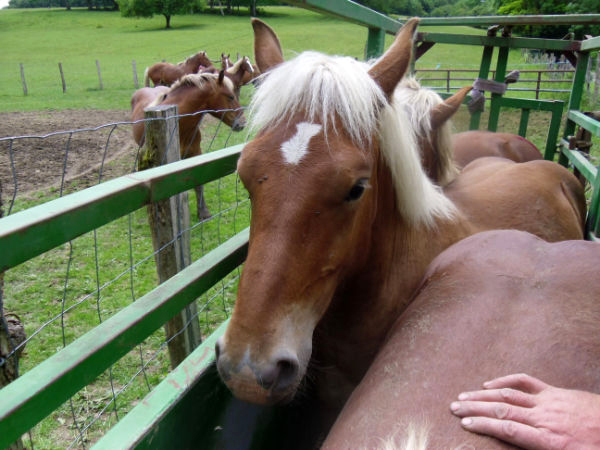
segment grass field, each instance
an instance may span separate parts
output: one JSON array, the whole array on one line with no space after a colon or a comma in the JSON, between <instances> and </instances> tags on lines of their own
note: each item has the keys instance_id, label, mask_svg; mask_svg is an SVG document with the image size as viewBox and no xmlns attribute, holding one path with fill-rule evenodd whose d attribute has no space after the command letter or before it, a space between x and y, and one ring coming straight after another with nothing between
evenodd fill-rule
<instances>
[{"instance_id":1,"label":"grass field","mask_svg":"<svg viewBox=\"0 0 600 450\"><path fill-rule=\"evenodd\" d=\"M52 9L48 10L0 10L0 112L76 109L127 109L134 89L132 61L136 64L140 85L145 67L160 60L175 62L204 49L216 61L221 53L252 55L252 31L248 16L222 17L218 15L174 16L171 30L164 30L164 18L126 19L116 12ZM145 212L141 210L6 272L4 305L21 316L30 335L64 308L79 303L78 307L65 316L66 327L58 320L48 326L28 347L20 369L27 371L74 339L154 287L157 282ZM165 336L160 330L107 373L72 399L75 420L68 403L41 423L31 435L36 448L63 448L71 445L77 432L76 422L85 423L101 413L101 418L85 435L88 443L95 441L116 419L112 412L112 391L128 386L118 398L118 412L120 417L145 395L150 387L159 382L168 368L168 357L162 347ZM286 58L307 49L363 57L367 31L362 27L300 9L285 7L265 8L264 19L276 30L281 40ZM206 224L195 223L192 240L193 258L197 258L250 223L247 196L235 175L207 185L207 197L213 213L224 211ZM482 49L468 46L458 48L438 44L420 60L417 67L478 67ZM233 302L237 273L202 299L208 304L201 314L202 330L207 333L225 317ZM548 115L532 113L528 137L541 147L548 127ZM54 189L18 200L17 210L57 197L58 191ZM231 137L227 130L220 130L210 149L216 149L243 141L242 133ZM500 130L516 132L519 115L507 110L501 119ZM484 30L461 27L429 27L430 31L484 35ZM455 120L457 130L466 130L469 118L467 110L461 110ZM511 51L510 62L516 66L524 64L519 51ZM28 90L27 97L23 94L19 64L23 64ZM67 88L63 94L58 67L59 61L63 67ZM146 373L136 374L143 362L151 358ZM99 88L96 59L101 67L103 90ZM242 103L247 104L252 91L245 88ZM212 125L202 132L211 137L216 128ZM76 182L68 188L79 189Z\"/></svg>"}]
</instances>

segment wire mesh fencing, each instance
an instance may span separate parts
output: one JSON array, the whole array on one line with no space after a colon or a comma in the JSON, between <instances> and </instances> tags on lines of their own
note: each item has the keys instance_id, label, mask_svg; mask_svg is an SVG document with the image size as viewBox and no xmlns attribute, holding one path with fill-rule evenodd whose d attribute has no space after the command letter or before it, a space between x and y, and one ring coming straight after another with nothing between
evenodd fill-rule
<instances>
[{"instance_id":1,"label":"wire mesh fencing","mask_svg":"<svg viewBox=\"0 0 600 450\"><path fill-rule=\"evenodd\" d=\"M158 283L155 262L165 248L154 249L146 209L140 209L4 272L4 285L0 292L0 319L5 325L15 316L24 325L26 338L23 342L12 341L0 364L16 363L17 375L23 374L154 288ZM168 343L191 326L199 327L204 338L229 316L235 297L240 270L235 270L197 300L197 310L182 327L167 339L163 329L158 330L88 386L81 390L24 436L23 441L26 448L88 448L162 380L170 368ZM135 172L141 149L132 139L133 121L118 121L91 127L33 135L0 137L0 174L2 210L6 216L107 180ZM198 259L249 225L250 207L247 194L235 173L204 185L204 193L211 216L200 221L195 213L195 192L190 193L191 223L184 231L190 235L192 260ZM207 115L201 123L202 148L205 153L246 141L246 133L232 133L231 129Z\"/></svg>"}]
</instances>

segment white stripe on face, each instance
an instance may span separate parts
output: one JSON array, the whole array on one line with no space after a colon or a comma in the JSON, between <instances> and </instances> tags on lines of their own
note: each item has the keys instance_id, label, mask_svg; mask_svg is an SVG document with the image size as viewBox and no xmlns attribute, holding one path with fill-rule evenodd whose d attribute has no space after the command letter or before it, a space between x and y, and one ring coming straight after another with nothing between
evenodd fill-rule
<instances>
[{"instance_id":1,"label":"white stripe on face","mask_svg":"<svg viewBox=\"0 0 600 450\"><path fill-rule=\"evenodd\" d=\"M322 128L322 125L305 122L297 123L297 132L293 137L281 145L281 149L284 159L287 164L298 164L307 152L310 139L320 132Z\"/></svg>"}]
</instances>

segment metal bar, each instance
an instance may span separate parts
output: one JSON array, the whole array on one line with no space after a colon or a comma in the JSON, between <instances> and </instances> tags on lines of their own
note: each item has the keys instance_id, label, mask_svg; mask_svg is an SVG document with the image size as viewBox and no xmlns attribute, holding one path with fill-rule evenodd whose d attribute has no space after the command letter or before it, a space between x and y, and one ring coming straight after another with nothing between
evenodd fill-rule
<instances>
[{"instance_id":1,"label":"metal bar","mask_svg":"<svg viewBox=\"0 0 600 450\"><path fill-rule=\"evenodd\" d=\"M549 128L544 155L544 159L553 161L557 152L558 139L564 106L564 102L560 101L555 101L551 103L553 107Z\"/></svg>"},{"instance_id":2,"label":"metal bar","mask_svg":"<svg viewBox=\"0 0 600 450\"><path fill-rule=\"evenodd\" d=\"M385 43L385 32L382 28L378 28L368 27L368 34L366 52L365 59L367 60L378 57L383 54Z\"/></svg>"},{"instance_id":3,"label":"metal bar","mask_svg":"<svg viewBox=\"0 0 600 450\"><path fill-rule=\"evenodd\" d=\"M448 44L456 44L482 46L509 47L510 48L525 48L564 51L576 51L580 50L581 41L572 41L552 39L529 38L509 37L499 37L468 35L463 35L442 33L420 32L417 35L417 42L428 42Z\"/></svg>"},{"instance_id":4,"label":"metal bar","mask_svg":"<svg viewBox=\"0 0 600 450\"><path fill-rule=\"evenodd\" d=\"M227 320L204 341L189 357L184 360L180 366L168 374L163 381L155 387L149 395L135 407L111 429L107 433L102 439L95 444L94 450L137 447L141 441L145 440L161 423L167 421L167 417L172 411L175 405L183 399L209 366L216 359L214 350L217 339L224 334L229 320Z\"/></svg>"},{"instance_id":5,"label":"metal bar","mask_svg":"<svg viewBox=\"0 0 600 450\"><path fill-rule=\"evenodd\" d=\"M567 111L575 110L579 110L585 83L585 79L590 53L584 52L582 53L578 53L577 63L572 83L572 91L569 100ZM576 124L573 120L567 118L565 127L563 137L568 140L568 137L574 134L575 130ZM558 162L561 164L566 166L567 162L566 156L562 153L560 153Z\"/></svg>"},{"instance_id":6,"label":"metal bar","mask_svg":"<svg viewBox=\"0 0 600 450\"><path fill-rule=\"evenodd\" d=\"M241 144L218 151L190 158L167 165L124 176L0 219L0 271L13 267L55 247L133 211L151 202L163 199L234 172L239 155L244 145Z\"/></svg>"},{"instance_id":7,"label":"metal bar","mask_svg":"<svg viewBox=\"0 0 600 450\"><path fill-rule=\"evenodd\" d=\"M249 229L246 229L212 251L147 294L128 306L40 364L0 391L0 442L0 448L7 446L49 414L80 389L90 383L110 366L161 326L170 318L242 263L247 253Z\"/></svg>"},{"instance_id":8,"label":"metal bar","mask_svg":"<svg viewBox=\"0 0 600 450\"><path fill-rule=\"evenodd\" d=\"M569 119L579 126L583 127L597 136L600 136L600 122L590 117L579 111L573 110L569 110L567 116L568 120Z\"/></svg>"},{"instance_id":9,"label":"metal bar","mask_svg":"<svg viewBox=\"0 0 600 450\"><path fill-rule=\"evenodd\" d=\"M590 51L599 50L600 48L600 36L597 36L590 39L585 40L581 42L581 51Z\"/></svg>"},{"instance_id":10,"label":"metal bar","mask_svg":"<svg viewBox=\"0 0 600 450\"><path fill-rule=\"evenodd\" d=\"M488 76L494 49L493 46L485 46L483 50L482 57L478 77L486 80ZM480 122L481 116L481 111L475 111L471 116L469 128L471 130L475 130L479 129Z\"/></svg>"},{"instance_id":11,"label":"metal bar","mask_svg":"<svg viewBox=\"0 0 600 450\"><path fill-rule=\"evenodd\" d=\"M588 24L600 24L600 14L566 14L562 15L525 15L503 16L486 16L470 17L466 16L448 17L426 17L422 18L420 24L425 25L481 25L485 26L496 25L565 25Z\"/></svg>"},{"instance_id":12,"label":"metal bar","mask_svg":"<svg viewBox=\"0 0 600 450\"><path fill-rule=\"evenodd\" d=\"M588 181L593 182L597 176L597 168L587 159L583 153L577 150L572 150L568 148L568 143L562 139L561 144L561 151L569 160L584 176Z\"/></svg>"},{"instance_id":13,"label":"metal bar","mask_svg":"<svg viewBox=\"0 0 600 450\"><path fill-rule=\"evenodd\" d=\"M350 22L369 27L384 29L386 33L395 34L402 24L400 22L366 7L348 0L285 0L286 3L314 11L334 16Z\"/></svg>"},{"instance_id":14,"label":"metal bar","mask_svg":"<svg viewBox=\"0 0 600 450\"><path fill-rule=\"evenodd\" d=\"M526 135L528 124L530 110L528 109L523 108L521 111L521 115L518 134L522 137L526 138Z\"/></svg>"},{"instance_id":15,"label":"metal bar","mask_svg":"<svg viewBox=\"0 0 600 450\"><path fill-rule=\"evenodd\" d=\"M496 93L492 93L492 95L488 125L488 130L495 132L497 129L500 111L500 99L502 98L502 94ZM503 84L506 73L506 69L508 61L508 57L509 47L499 47L498 57L495 74L495 81Z\"/></svg>"}]
</instances>

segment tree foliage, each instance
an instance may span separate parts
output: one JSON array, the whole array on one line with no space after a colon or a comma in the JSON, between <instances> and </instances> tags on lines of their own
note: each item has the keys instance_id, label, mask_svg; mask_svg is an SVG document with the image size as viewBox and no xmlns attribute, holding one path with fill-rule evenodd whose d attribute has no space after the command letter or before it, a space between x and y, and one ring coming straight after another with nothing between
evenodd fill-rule
<instances>
[{"instance_id":1,"label":"tree foliage","mask_svg":"<svg viewBox=\"0 0 600 450\"><path fill-rule=\"evenodd\" d=\"M166 22L165 28L170 28L171 17L176 14L182 14L198 12L199 7L201 10L202 4L197 0L117 0L122 15L126 17L151 17L154 15L164 15Z\"/></svg>"}]
</instances>

